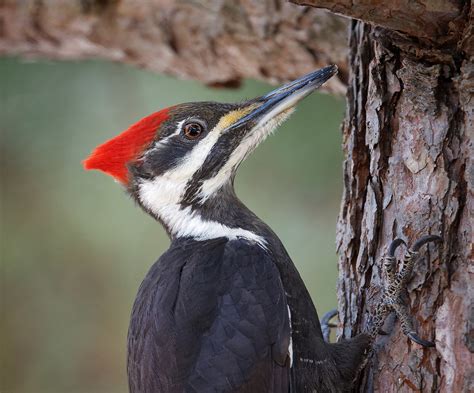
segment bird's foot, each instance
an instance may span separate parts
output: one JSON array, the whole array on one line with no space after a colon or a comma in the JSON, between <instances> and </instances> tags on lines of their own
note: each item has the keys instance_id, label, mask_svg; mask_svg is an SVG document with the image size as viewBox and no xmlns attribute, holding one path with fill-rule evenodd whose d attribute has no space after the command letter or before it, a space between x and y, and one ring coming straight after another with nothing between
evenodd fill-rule
<instances>
[{"instance_id":1,"label":"bird's foot","mask_svg":"<svg viewBox=\"0 0 474 393\"><path fill-rule=\"evenodd\" d=\"M331 323L331 321L338 313L337 309L334 309L325 313L323 316L320 321L321 328L323 336L325 342L329 343L330 339L331 329L337 327L337 325L333 323Z\"/></svg>"},{"instance_id":2,"label":"bird's foot","mask_svg":"<svg viewBox=\"0 0 474 393\"><path fill-rule=\"evenodd\" d=\"M419 251L422 246L430 242L442 242L441 237L434 235L429 235L421 238L415 242L412 248L408 248L405 242L401 239L396 239L390 244L387 255L383 261L383 267L386 279L384 293L380 302L377 306L369 333L373 340L379 334L386 317L391 311L395 312L401 323L403 333L413 341L425 347L433 347L435 343L420 338L416 332L413 325L413 320L403 296L405 293L408 282L411 277L414 265L419 255ZM403 260L397 263L395 256L395 251L400 245L404 245L407 249ZM399 271L397 273L397 265L400 265Z\"/></svg>"}]
</instances>

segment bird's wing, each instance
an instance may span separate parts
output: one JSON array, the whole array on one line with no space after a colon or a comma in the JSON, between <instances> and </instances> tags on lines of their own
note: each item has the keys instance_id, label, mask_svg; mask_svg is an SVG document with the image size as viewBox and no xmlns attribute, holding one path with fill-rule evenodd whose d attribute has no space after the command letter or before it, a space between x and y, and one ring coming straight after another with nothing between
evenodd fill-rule
<instances>
[{"instance_id":1,"label":"bird's wing","mask_svg":"<svg viewBox=\"0 0 474 393\"><path fill-rule=\"evenodd\" d=\"M187 274L193 275L192 281L217 288L214 299L208 299L210 315L211 320L207 328L200 337L199 348L187 381L186 392L260 392L289 393L290 363L289 355L290 335L290 324L285 294L278 270L268 253L259 246L243 240L228 241L217 265L212 262L213 272L209 276L213 281L209 283L204 270L200 269L182 273L182 283L187 281ZM220 269L219 275L215 275L215 269Z\"/></svg>"}]
</instances>

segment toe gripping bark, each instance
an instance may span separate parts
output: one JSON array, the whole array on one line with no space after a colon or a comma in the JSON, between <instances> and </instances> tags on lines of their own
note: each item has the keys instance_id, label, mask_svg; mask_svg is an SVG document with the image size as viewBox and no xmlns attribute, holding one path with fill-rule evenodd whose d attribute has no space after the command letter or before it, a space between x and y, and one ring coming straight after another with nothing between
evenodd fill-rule
<instances>
[{"instance_id":1,"label":"toe gripping bark","mask_svg":"<svg viewBox=\"0 0 474 393\"><path fill-rule=\"evenodd\" d=\"M321 327L322 332L324 341L328 343L330 342L330 339L331 329L337 327L337 325L333 323L331 323L331 321L338 313L337 309L333 309L333 310L326 312L323 316L320 321Z\"/></svg>"},{"instance_id":2,"label":"toe gripping bark","mask_svg":"<svg viewBox=\"0 0 474 393\"><path fill-rule=\"evenodd\" d=\"M396 239L390 244L388 252L383 262L383 266L385 273L385 289L382 298L375 311L370 328L368 332L373 339L382 332L381 329L386 317L391 311L395 312L401 323L403 333L413 341L425 347L433 347L435 343L420 338L413 327L413 320L403 296L413 271L414 265L419 255L419 251L422 246L430 242L441 242L442 240L439 236L433 235L429 235L421 238L415 242L412 248L408 248L405 242L401 239ZM399 270L397 273L397 261L395 257L395 251L400 245L404 245L407 249L404 257L400 264Z\"/></svg>"}]
</instances>

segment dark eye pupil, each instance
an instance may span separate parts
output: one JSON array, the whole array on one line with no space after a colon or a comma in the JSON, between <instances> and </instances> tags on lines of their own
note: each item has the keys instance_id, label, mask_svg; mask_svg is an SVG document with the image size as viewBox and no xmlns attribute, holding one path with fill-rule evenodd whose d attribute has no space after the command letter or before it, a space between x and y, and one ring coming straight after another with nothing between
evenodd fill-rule
<instances>
[{"instance_id":1,"label":"dark eye pupil","mask_svg":"<svg viewBox=\"0 0 474 393\"><path fill-rule=\"evenodd\" d=\"M195 138L199 136L201 134L202 130L202 126L199 124L196 123L186 124L184 131L186 136L190 138Z\"/></svg>"},{"instance_id":2,"label":"dark eye pupil","mask_svg":"<svg viewBox=\"0 0 474 393\"><path fill-rule=\"evenodd\" d=\"M200 127L199 127L195 125L191 125L189 128L189 134L194 135L195 135L199 134L200 131Z\"/></svg>"}]
</instances>

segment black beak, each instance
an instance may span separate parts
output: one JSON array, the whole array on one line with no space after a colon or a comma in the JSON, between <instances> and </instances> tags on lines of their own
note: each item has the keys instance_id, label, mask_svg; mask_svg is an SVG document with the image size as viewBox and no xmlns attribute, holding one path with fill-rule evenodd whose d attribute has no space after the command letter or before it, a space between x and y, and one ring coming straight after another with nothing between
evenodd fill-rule
<instances>
[{"instance_id":1,"label":"black beak","mask_svg":"<svg viewBox=\"0 0 474 393\"><path fill-rule=\"evenodd\" d=\"M279 88L274 90L266 95L251 101L249 104L257 106L251 112L244 116L231 126L231 128L236 128L248 123L252 123L252 128L259 123L264 124L269 120L283 112L294 107L298 102L316 90L330 78L337 73L337 66L332 65L316 71L315 71L284 85Z\"/></svg>"}]
</instances>

